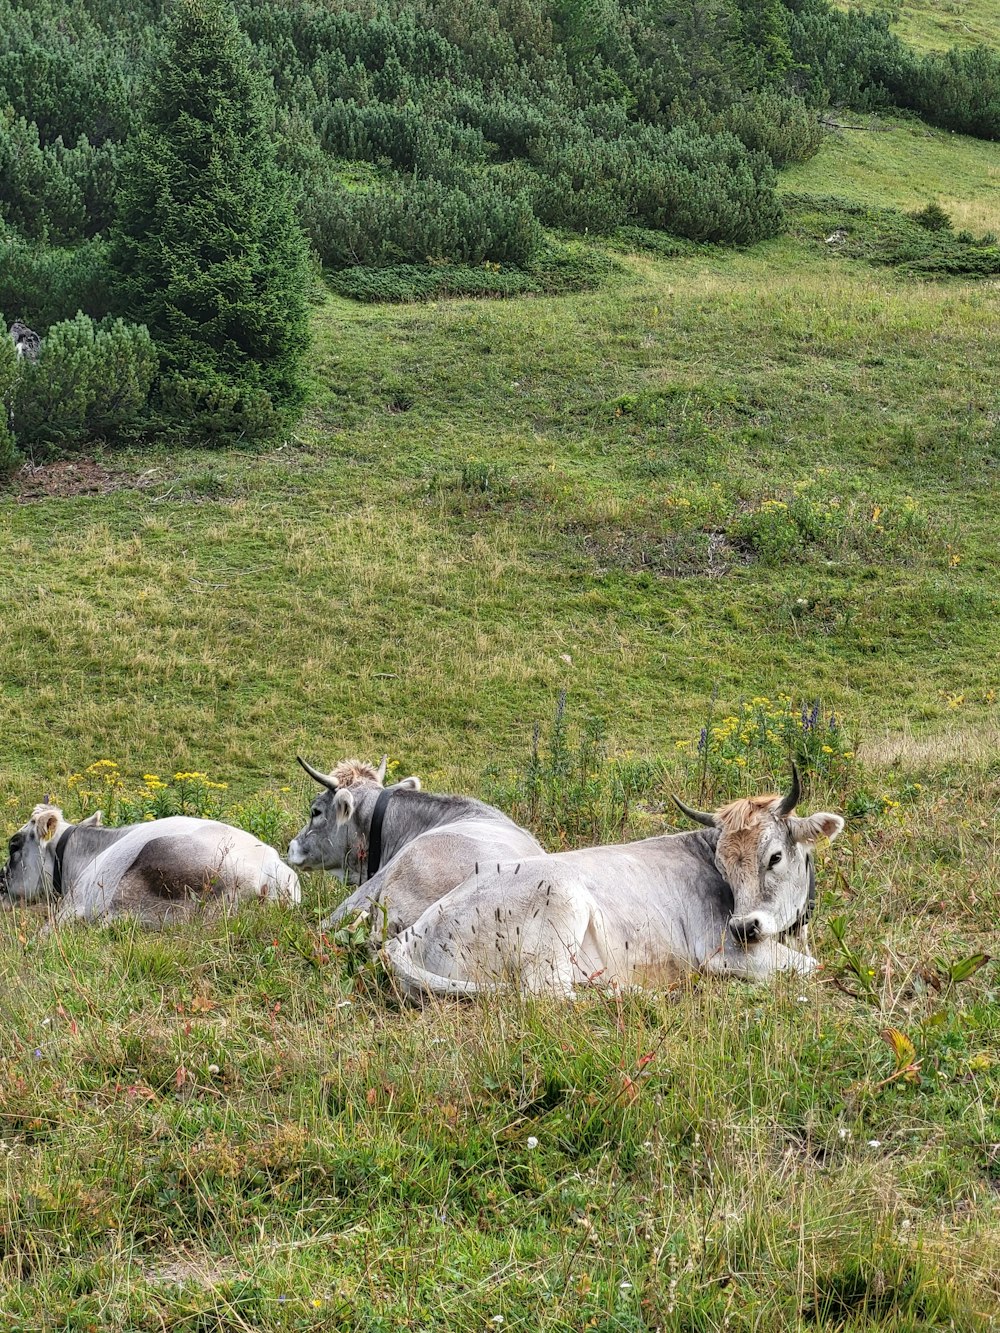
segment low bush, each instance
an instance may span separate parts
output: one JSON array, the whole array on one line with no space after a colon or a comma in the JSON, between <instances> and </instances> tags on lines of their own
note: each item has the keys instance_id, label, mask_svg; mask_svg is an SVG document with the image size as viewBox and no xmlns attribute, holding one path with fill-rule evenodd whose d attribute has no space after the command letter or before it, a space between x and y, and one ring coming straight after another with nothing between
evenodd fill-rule
<instances>
[{"instance_id":1,"label":"low bush","mask_svg":"<svg viewBox=\"0 0 1000 1333\"><path fill-rule=\"evenodd\" d=\"M21 367L18 361L13 342L7 332L7 322L0 312L0 481L13 470L19 460L19 456L10 424L14 394Z\"/></svg>"},{"instance_id":2,"label":"low bush","mask_svg":"<svg viewBox=\"0 0 1000 1333\"><path fill-rule=\"evenodd\" d=\"M111 302L105 243L100 239L90 240L71 248L45 248L29 243L11 231L5 231L0 225L0 310L8 311L8 318L20 318L39 334L43 334L55 323L71 319L80 311L95 319L101 319L109 313Z\"/></svg>"},{"instance_id":3,"label":"low bush","mask_svg":"<svg viewBox=\"0 0 1000 1333\"><path fill-rule=\"evenodd\" d=\"M304 201L308 231L323 263L335 268L361 265L412 264L446 258L465 264L491 263L529 265L540 250L543 235L524 194L506 189L491 179L450 186L435 180L414 180L396 188L350 189L333 179L325 181L318 193Z\"/></svg>"},{"instance_id":4,"label":"low bush","mask_svg":"<svg viewBox=\"0 0 1000 1333\"><path fill-rule=\"evenodd\" d=\"M256 442L275 436L287 415L276 406L267 390L251 383L232 383L212 367L203 364L192 368L190 375L175 370L160 376L154 391L154 410L161 415L164 429L180 433L194 439L200 444L213 447L240 442Z\"/></svg>"},{"instance_id":5,"label":"low bush","mask_svg":"<svg viewBox=\"0 0 1000 1333\"><path fill-rule=\"evenodd\" d=\"M99 325L82 313L70 320L53 326L43 340L36 363L23 362L14 397L14 428L19 445L25 449L78 448L94 439L113 439L141 421L157 369L157 355L148 331L143 326L129 325L118 319Z\"/></svg>"},{"instance_id":6,"label":"low bush","mask_svg":"<svg viewBox=\"0 0 1000 1333\"><path fill-rule=\"evenodd\" d=\"M784 200L795 233L825 242L831 234L840 234L833 252L846 257L894 267L919 276L994 277L1000 274L1000 246L992 234L976 237L965 231L954 232L948 213L934 201L915 213L907 214L894 209L866 206L835 197L798 195L785 195Z\"/></svg>"},{"instance_id":7,"label":"low bush","mask_svg":"<svg viewBox=\"0 0 1000 1333\"><path fill-rule=\"evenodd\" d=\"M42 145L37 125L9 112L0 112L0 215L28 238L59 243L72 242L96 234L109 224L113 213L117 166L117 146L111 142L95 148L83 135L75 146L66 146L60 137L53 144Z\"/></svg>"},{"instance_id":8,"label":"low bush","mask_svg":"<svg viewBox=\"0 0 1000 1333\"><path fill-rule=\"evenodd\" d=\"M354 266L332 272L328 279L329 287L340 295L363 302L402 302L463 297L483 297L502 298L528 294L558 295L593 289L616 268L611 259L582 244L564 243L549 239L541 246L537 258L526 268L517 268L486 261L477 266L441 262L430 264L402 264L373 267Z\"/></svg>"},{"instance_id":9,"label":"low bush","mask_svg":"<svg viewBox=\"0 0 1000 1333\"><path fill-rule=\"evenodd\" d=\"M961 133L994 140L1000 138L1000 56L985 46L968 49L953 48L945 52L933 52L919 59L911 57L897 83L889 82L897 104L915 111L933 124Z\"/></svg>"},{"instance_id":10,"label":"low bush","mask_svg":"<svg viewBox=\"0 0 1000 1333\"><path fill-rule=\"evenodd\" d=\"M770 160L761 152L750 151L731 133L708 135L690 127L665 131L653 126L636 127L616 138L550 136L533 143L531 157L534 170L533 205L538 216L549 225L606 233L627 225L642 225L697 241L753 242L777 233L783 213L775 191L776 178Z\"/></svg>"},{"instance_id":11,"label":"low bush","mask_svg":"<svg viewBox=\"0 0 1000 1333\"><path fill-rule=\"evenodd\" d=\"M717 120L718 129L733 134L748 150L765 154L776 167L807 160L818 152L823 142L824 132L814 108L809 107L801 98L767 90L734 102Z\"/></svg>"}]
</instances>

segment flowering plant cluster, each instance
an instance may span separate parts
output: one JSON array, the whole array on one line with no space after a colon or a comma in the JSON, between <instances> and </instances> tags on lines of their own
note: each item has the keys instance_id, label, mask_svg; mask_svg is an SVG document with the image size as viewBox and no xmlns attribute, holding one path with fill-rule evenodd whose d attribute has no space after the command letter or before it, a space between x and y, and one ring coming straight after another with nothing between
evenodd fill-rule
<instances>
[{"instance_id":1,"label":"flowering plant cluster","mask_svg":"<svg viewBox=\"0 0 1000 1333\"><path fill-rule=\"evenodd\" d=\"M728 529L728 536L765 564L779 565L810 551L834 560L879 561L902 558L917 551L931 536L927 519L910 495L895 503L880 503L864 495L847 496L823 494L823 479L807 478L777 496L759 497L749 502Z\"/></svg>"},{"instance_id":2,"label":"flowering plant cluster","mask_svg":"<svg viewBox=\"0 0 1000 1333\"><path fill-rule=\"evenodd\" d=\"M244 829L272 846L281 840L292 818L275 792L261 792L245 802L229 803L225 796L229 784L213 781L202 771L179 771L168 777L149 772L135 779L124 776L117 761L102 758L67 779L70 795L66 810L67 817L81 819L101 808L104 823L115 827L176 815L222 820Z\"/></svg>"},{"instance_id":3,"label":"flowering plant cluster","mask_svg":"<svg viewBox=\"0 0 1000 1333\"><path fill-rule=\"evenodd\" d=\"M98 808L102 809L105 823L116 826L173 815L186 815L205 818L219 818L222 813L221 793L227 789L227 784L212 781L203 772L178 772L166 780L153 772L144 774L140 783L124 778L116 761L101 758L79 773L71 774L68 783L79 818Z\"/></svg>"},{"instance_id":4,"label":"flowering plant cluster","mask_svg":"<svg viewBox=\"0 0 1000 1333\"><path fill-rule=\"evenodd\" d=\"M712 793L722 795L761 789L767 782L786 775L790 756L811 773L841 784L851 775L855 764L855 751L842 722L833 711L826 712L819 702L796 704L789 695L780 694L774 699L761 695L740 702L736 711L716 722L709 718L696 740L679 740L675 747L692 755L702 770Z\"/></svg>"}]
</instances>

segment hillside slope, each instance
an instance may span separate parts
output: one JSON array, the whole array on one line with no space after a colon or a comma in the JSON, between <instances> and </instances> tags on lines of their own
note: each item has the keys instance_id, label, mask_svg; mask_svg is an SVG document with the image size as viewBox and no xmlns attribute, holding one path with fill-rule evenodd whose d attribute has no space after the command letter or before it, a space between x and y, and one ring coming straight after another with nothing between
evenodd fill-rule
<instances>
[{"instance_id":1,"label":"hillside slope","mask_svg":"<svg viewBox=\"0 0 1000 1333\"><path fill-rule=\"evenodd\" d=\"M768 987L683 984L661 994L402 1008L351 939L317 930L339 886L313 875L295 917L265 910L152 936L120 924L38 938L40 908L0 913L0 1164L7 1180L0 1226L0 1313L11 1332L219 1333L426 1329L449 1333L834 1328L864 1333L993 1328L1000 1301L999 1020L996 954L1000 946L997 511L999 373L995 282L919 278L854 258L805 226L749 251L693 249L642 235L590 252L611 270L599 290L570 297L361 306L324 293L312 310L311 407L297 435L269 453L146 450L26 468L0 498L3 831L9 835L46 791L77 813L102 799L111 812L148 775L209 774L213 799L278 840L296 831L314 789L293 763L381 753L437 790L463 788L529 811L548 845L674 829L670 792L707 802L786 779L789 734L801 742L821 700L803 808L847 811L848 830L818 858L820 978ZM797 194L912 207L937 198L970 227L995 217L996 148L898 123L892 133L841 137L786 184ZM542 784L532 789L532 729L539 723ZM563 689L569 733L553 732Z\"/></svg>"}]
</instances>

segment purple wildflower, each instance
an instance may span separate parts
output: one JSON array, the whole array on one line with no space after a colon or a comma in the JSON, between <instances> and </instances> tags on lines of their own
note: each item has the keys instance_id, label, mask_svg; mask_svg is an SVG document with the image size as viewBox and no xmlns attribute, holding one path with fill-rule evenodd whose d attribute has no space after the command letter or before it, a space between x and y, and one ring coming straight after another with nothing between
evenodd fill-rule
<instances>
[{"instance_id":1,"label":"purple wildflower","mask_svg":"<svg viewBox=\"0 0 1000 1333\"><path fill-rule=\"evenodd\" d=\"M700 753L704 753L707 749L708 735L706 726L703 726L700 731L699 739L697 747L697 751Z\"/></svg>"}]
</instances>

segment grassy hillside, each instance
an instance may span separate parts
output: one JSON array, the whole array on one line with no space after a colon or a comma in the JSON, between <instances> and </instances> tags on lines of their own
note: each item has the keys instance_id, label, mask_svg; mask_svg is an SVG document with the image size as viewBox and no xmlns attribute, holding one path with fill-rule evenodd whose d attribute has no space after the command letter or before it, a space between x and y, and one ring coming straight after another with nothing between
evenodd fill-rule
<instances>
[{"instance_id":1,"label":"grassy hillside","mask_svg":"<svg viewBox=\"0 0 1000 1333\"><path fill-rule=\"evenodd\" d=\"M819 155L807 163L788 168L781 176L782 190L840 196L869 205L886 205L907 210L921 207L933 199L949 212L957 228L979 233L1000 231L1000 153L994 144L935 130L918 121L835 113L841 124L861 127L832 132Z\"/></svg>"},{"instance_id":2,"label":"grassy hillside","mask_svg":"<svg viewBox=\"0 0 1000 1333\"><path fill-rule=\"evenodd\" d=\"M904 0L895 7L899 15L896 30L903 41L919 50L944 50L954 46L970 46L977 44L996 45L998 38L998 19L996 7L990 0ZM859 0L838 0L838 7L846 10L873 8Z\"/></svg>"},{"instance_id":3,"label":"grassy hillside","mask_svg":"<svg viewBox=\"0 0 1000 1333\"><path fill-rule=\"evenodd\" d=\"M704 772L698 733L752 698L821 701L844 719L851 757L810 774L808 805L849 811L848 832L822 856L815 948L826 965L821 980L764 987L690 985L653 997L399 1009L344 939L321 938L313 927L338 887L313 878L300 916L248 911L234 922L149 937L124 926L37 940L38 911L0 915L0 1163L7 1176L0 1230L0 1309L10 1330L598 1329L989 1329L1000 1306L1000 1032L995 962L962 979L962 961L998 949L997 400L995 289L988 283L917 280L852 259L804 231L748 251L616 249L602 289L576 297L365 308L328 296L313 310L312 409L297 437L269 455L146 452L24 472L0 502L4 832L47 790L74 806L86 766L109 757L131 776L199 770L230 786L220 799L271 812L285 836L296 828L310 791L293 762L382 752L435 787L512 795L540 720L544 754L560 689L575 723L602 714L612 759L655 760L625 832L670 828L669 790L707 799L784 777L784 746L749 744L739 773L715 740ZM995 149L934 135L932 171L903 125L891 134L845 136L788 183L797 192L912 205L937 197L984 225L995 206ZM600 754L588 761L584 796L602 809L618 771ZM568 811L551 806L541 829L555 846Z\"/></svg>"}]
</instances>

